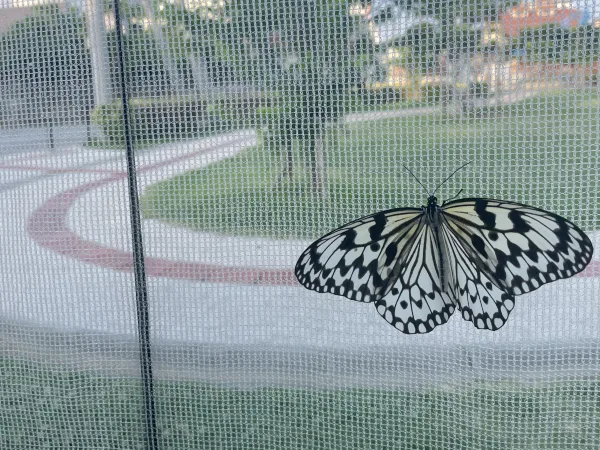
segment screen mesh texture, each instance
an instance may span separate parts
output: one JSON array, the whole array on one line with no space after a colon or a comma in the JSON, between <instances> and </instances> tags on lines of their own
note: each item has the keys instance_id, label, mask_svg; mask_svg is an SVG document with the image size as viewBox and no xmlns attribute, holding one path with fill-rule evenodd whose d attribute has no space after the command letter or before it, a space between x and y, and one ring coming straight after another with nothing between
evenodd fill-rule
<instances>
[{"instance_id":1,"label":"screen mesh texture","mask_svg":"<svg viewBox=\"0 0 600 450\"><path fill-rule=\"evenodd\" d=\"M573 221L600 247L600 65L600 2L458 0L454 1L226 0L0 1L0 449L386 449L535 450L600 448L600 267L597 251L585 271L519 297L508 321L499 331L478 330L458 313L428 334L406 335L385 323L372 305L303 289L294 276L295 261L312 241L348 221L384 209L423 206L429 194L459 166L471 162L438 188L437 198L470 197L500 198L546 209Z\"/></svg>"}]
</instances>

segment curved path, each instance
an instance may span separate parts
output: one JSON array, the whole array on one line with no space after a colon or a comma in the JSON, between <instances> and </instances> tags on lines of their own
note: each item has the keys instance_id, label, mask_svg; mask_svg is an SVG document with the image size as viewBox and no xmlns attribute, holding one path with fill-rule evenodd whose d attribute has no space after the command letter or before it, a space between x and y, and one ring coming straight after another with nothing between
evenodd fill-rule
<instances>
[{"instance_id":1,"label":"curved path","mask_svg":"<svg viewBox=\"0 0 600 450\"><path fill-rule=\"evenodd\" d=\"M526 342L543 344L556 340L581 344L594 341L599 334L600 310L598 303L600 265L597 252L593 263L581 276L551 284L519 299L507 325L496 333L478 331L458 317L426 336L404 336L385 323L371 306L336 297L313 294L297 286L291 270L297 257L309 242L236 237L194 232L152 220L143 221L152 327L156 341L182 349L186 344L252 348L304 348L351 351L431 344L472 348L499 347ZM39 328L85 333L88 344L105 341L108 334L121 343L128 342L135 360L135 308L125 165L122 152L87 150L75 145L55 153L38 152L19 156L4 156L0 161L0 207L3 211L0 244L1 285L4 292L0 300L0 315L5 323L31 323L33 327L4 328L2 338L15 344L31 339L30 352L43 342L32 337ZM248 130L145 150L137 158L140 190L162 180L228 157L255 143L255 132ZM596 249L600 247L600 234L592 235ZM18 330L27 330L17 340Z\"/></svg>"}]
</instances>

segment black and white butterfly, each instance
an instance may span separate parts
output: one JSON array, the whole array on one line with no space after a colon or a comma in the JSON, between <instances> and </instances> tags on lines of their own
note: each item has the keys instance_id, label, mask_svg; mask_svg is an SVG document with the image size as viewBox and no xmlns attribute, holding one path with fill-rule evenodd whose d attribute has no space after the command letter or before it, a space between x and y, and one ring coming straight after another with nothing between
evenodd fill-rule
<instances>
[{"instance_id":1,"label":"black and white butterfly","mask_svg":"<svg viewBox=\"0 0 600 450\"><path fill-rule=\"evenodd\" d=\"M545 284L563 278L568 278L583 270L592 258L593 246L587 235L570 221L551 212L515 202L482 198L467 198L449 201L439 205L435 196L436 189L428 198L427 205L420 208L399 208L378 212L350 222L318 239L303 252L295 266L295 274L300 283L308 289L340 295L357 301L374 303L379 314L404 334L427 333L448 321L457 307L465 319L481 329L497 330L505 324L514 306L515 296L533 291Z\"/></svg>"}]
</instances>

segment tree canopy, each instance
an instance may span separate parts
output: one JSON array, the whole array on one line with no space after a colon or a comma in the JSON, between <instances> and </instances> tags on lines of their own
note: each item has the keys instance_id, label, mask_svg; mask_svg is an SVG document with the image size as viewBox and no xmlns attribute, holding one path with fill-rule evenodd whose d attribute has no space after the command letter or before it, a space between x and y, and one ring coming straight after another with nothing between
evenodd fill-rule
<instances>
[{"instance_id":1,"label":"tree canopy","mask_svg":"<svg viewBox=\"0 0 600 450\"><path fill-rule=\"evenodd\" d=\"M85 41L85 24L83 18L74 10L62 12L57 4L34 7L34 14L16 23L0 37L0 82L5 90L23 99L29 121L66 120L69 110L83 108L87 110L91 107L91 67L90 56ZM70 112L81 117L81 111Z\"/></svg>"}]
</instances>

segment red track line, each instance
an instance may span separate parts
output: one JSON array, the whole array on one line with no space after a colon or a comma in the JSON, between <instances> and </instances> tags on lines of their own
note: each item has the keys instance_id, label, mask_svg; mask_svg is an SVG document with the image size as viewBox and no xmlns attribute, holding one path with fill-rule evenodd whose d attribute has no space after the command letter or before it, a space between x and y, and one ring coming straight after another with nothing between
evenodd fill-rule
<instances>
[{"instance_id":1,"label":"red track line","mask_svg":"<svg viewBox=\"0 0 600 450\"><path fill-rule=\"evenodd\" d=\"M34 211L28 219L27 230L29 234L36 243L43 247L69 257L101 267L123 272L133 273L133 253L107 247L84 239L68 228L66 221L69 210L81 195L99 188L106 184L126 178L126 174L113 172L111 177L84 184L55 195ZM297 284L292 270L276 269L261 269L253 267L233 267L192 262L174 261L166 258L146 257L145 262L147 274L151 276L217 283L267 285L284 285L289 286ZM161 167L193 157L203 152L212 151L224 146L231 146L235 141L194 152L140 168L139 173Z\"/></svg>"},{"instance_id":2,"label":"red track line","mask_svg":"<svg viewBox=\"0 0 600 450\"><path fill-rule=\"evenodd\" d=\"M126 176L115 176L85 184L63 192L51 198L35 211L29 218L27 226L28 233L37 244L65 256L98 266L124 272L133 272L133 258L131 253L106 247L84 239L69 229L66 223L68 211L81 195L111 182L118 181ZM295 278L291 270L271 269L261 269L246 267L233 267L189 262L175 261L164 258L146 257L145 264L148 275L153 276L217 283L268 285L296 285Z\"/></svg>"},{"instance_id":3,"label":"red track line","mask_svg":"<svg viewBox=\"0 0 600 450\"><path fill-rule=\"evenodd\" d=\"M106 184L124 179L127 174L111 172L111 177L84 184L56 195L48 200L33 212L28 219L27 230L32 239L41 246L66 256L101 267L123 272L133 272L133 253L107 247L84 239L68 228L66 221L69 210L81 195L99 188ZM251 267L234 267L190 262L176 261L164 258L146 257L145 264L148 275L153 276L216 283L265 285L282 285L289 286L298 284L291 269L262 269ZM232 142L201 150L140 168L139 173L172 164L195 156L203 152L213 151L223 146L230 146ZM593 261L578 276L594 277L600 275L600 261Z\"/></svg>"},{"instance_id":4,"label":"red track line","mask_svg":"<svg viewBox=\"0 0 600 450\"><path fill-rule=\"evenodd\" d=\"M126 175L118 175L82 185L63 192L51 198L35 211L29 218L27 228L29 234L36 243L58 253L90 264L123 272L133 272L133 258L131 253L106 247L82 238L69 229L66 223L68 211L82 194L97 189L106 184L124 179ZM148 275L153 276L217 283L267 285L282 285L291 286L297 283L292 270L274 269L261 269L246 267L233 267L191 262L174 261L165 258L147 257L145 261ZM593 261L578 276L596 276L600 271L600 261Z\"/></svg>"}]
</instances>

